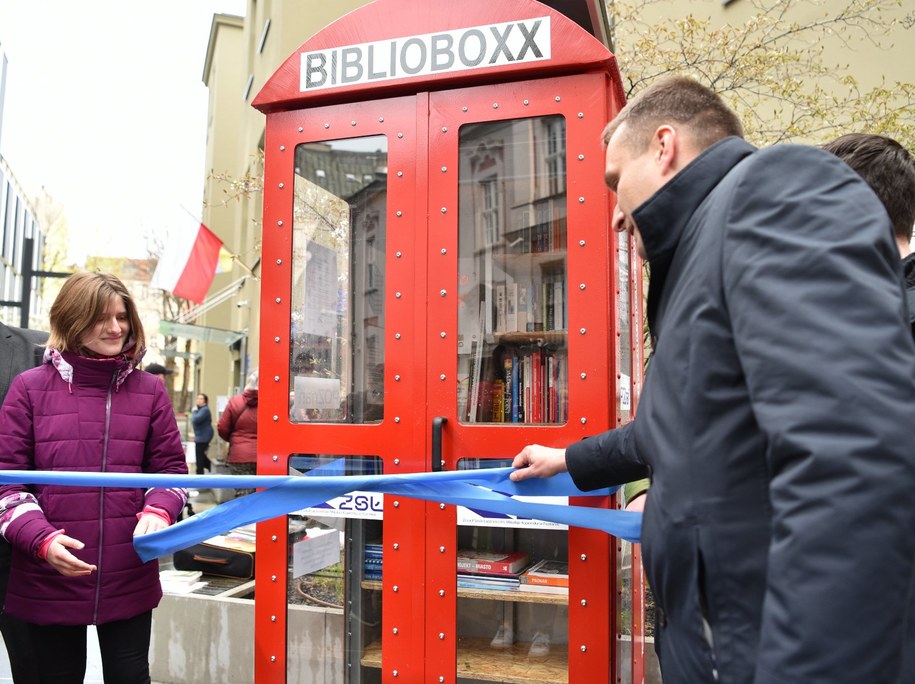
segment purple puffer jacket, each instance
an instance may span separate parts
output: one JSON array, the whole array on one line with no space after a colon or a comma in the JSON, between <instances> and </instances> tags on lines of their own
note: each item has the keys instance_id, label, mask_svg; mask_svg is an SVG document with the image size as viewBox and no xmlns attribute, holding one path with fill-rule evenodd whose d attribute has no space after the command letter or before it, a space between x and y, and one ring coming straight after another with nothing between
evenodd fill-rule
<instances>
[{"instance_id":1,"label":"purple puffer jacket","mask_svg":"<svg viewBox=\"0 0 915 684\"><path fill-rule=\"evenodd\" d=\"M157 606L161 596L157 560L142 564L131 543L138 515L147 503L166 510L174 522L187 499L184 490L80 487L55 485L9 485L0 487L0 531L14 546L11 575L4 610L10 615L35 624L83 625L99 624L131 618ZM137 369L124 376L127 361L116 359L90 359L65 353L62 358L73 367L72 382L66 382L51 362L25 372L14 380L0 412L0 469L65 471L186 474L187 466L174 414L160 378ZM35 555L43 539L55 529L64 529L67 535L85 543L84 550L69 550L82 560L97 566L97 571L86 577L65 577Z\"/></svg>"}]
</instances>

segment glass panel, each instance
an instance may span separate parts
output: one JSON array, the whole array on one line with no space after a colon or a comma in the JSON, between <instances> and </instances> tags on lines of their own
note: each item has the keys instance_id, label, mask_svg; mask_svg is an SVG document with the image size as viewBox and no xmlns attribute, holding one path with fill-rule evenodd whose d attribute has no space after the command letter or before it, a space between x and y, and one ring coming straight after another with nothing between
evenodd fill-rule
<instances>
[{"instance_id":1,"label":"glass panel","mask_svg":"<svg viewBox=\"0 0 915 684\"><path fill-rule=\"evenodd\" d=\"M627 423L631 419L632 399L632 380L633 376L632 357L632 332L630 302L630 290L631 256L630 241L626 233L618 234L618 252L619 286L617 329L619 333L620 354L619 367L620 378L619 382L618 413L623 424Z\"/></svg>"},{"instance_id":2,"label":"glass panel","mask_svg":"<svg viewBox=\"0 0 915 684\"><path fill-rule=\"evenodd\" d=\"M382 495L368 492L353 492L315 507L288 514L288 652L291 656L287 682L343 681L355 684L375 684L381 681L380 669L360 665L367 648L380 651L382 610L381 605ZM382 474L382 459L372 456L307 455L289 457L289 474L293 476ZM311 654L309 662L293 662L294 654Z\"/></svg>"},{"instance_id":3,"label":"glass panel","mask_svg":"<svg viewBox=\"0 0 915 684\"><path fill-rule=\"evenodd\" d=\"M387 184L387 140L384 135L297 145L295 158L292 308L290 327L290 418L291 422L375 423L383 418L384 272L386 234L385 227Z\"/></svg>"},{"instance_id":4,"label":"glass panel","mask_svg":"<svg viewBox=\"0 0 915 684\"><path fill-rule=\"evenodd\" d=\"M510 519L505 516L459 507L457 537L458 559L457 577L458 595L457 613L459 682L568 682L568 535L566 526L525 519ZM458 469L506 467L511 459L470 459L459 460Z\"/></svg>"},{"instance_id":5,"label":"glass panel","mask_svg":"<svg viewBox=\"0 0 915 684\"><path fill-rule=\"evenodd\" d=\"M632 636L633 611L632 592L633 587L632 576L633 571L632 558L632 544L622 539L618 540L619 547L617 571L617 585L619 601L617 651L618 677L619 684L630 684L632 677Z\"/></svg>"},{"instance_id":6,"label":"glass panel","mask_svg":"<svg viewBox=\"0 0 915 684\"><path fill-rule=\"evenodd\" d=\"M465 125L460 129L459 212L458 416L462 422L563 424L568 418L567 371L567 262L565 120L557 116Z\"/></svg>"}]
</instances>

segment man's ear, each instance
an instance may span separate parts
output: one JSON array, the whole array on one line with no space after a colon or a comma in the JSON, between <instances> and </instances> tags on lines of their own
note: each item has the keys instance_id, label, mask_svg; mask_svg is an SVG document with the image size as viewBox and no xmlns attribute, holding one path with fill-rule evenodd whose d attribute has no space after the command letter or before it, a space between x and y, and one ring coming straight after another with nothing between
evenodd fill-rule
<instances>
[{"instance_id":1,"label":"man's ear","mask_svg":"<svg viewBox=\"0 0 915 684\"><path fill-rule=\"evenodd\" d=\"M652 150L659 166L659 170L663 176L674 175L680 168L679 158L681 155L681 149L682 141L678 135L677 130L669 125L662 125L656 129L652 142Z\"/></svg>"}]
</instances>

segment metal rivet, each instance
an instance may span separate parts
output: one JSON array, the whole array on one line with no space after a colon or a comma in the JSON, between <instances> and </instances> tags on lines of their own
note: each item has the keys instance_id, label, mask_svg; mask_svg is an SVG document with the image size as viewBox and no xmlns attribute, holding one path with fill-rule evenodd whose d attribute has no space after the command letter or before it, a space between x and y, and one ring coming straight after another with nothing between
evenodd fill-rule
<instances>
[{"instance_id":1,"label":"metal rivet","mask_svg":"<svg viewBox=\"0 0 915 684\"><path fill-rule=\"evenodd\" d=\"M401 139L403 138L403 134L402 132L398 132L397 135L398 138Z\"/></svg>"},{"instance_id":2,"label":"metal rivet","mask_svg":"<svg viewBox=\"0 0 915 684\"><path fill-rule=\"evenodd\" d=\"M274 542L276 542L278 538L277 535L272 535L271 540Z\"/></svg>"},{"instance_id":3,"label":"metal rivet","mask_svg":"<svg viewBox=\"0 0 915 684\"><path fill-rule=\"evenodd\" d=\"M440 290L440 296L442 296L442 297L446 296L447 292L445 289L441 289L443 290Z\"/></svg>"},{"instance_id":4,"label":"metal rivet","mask_svg":"<svg viewBox=\"0 0 915 684\"><path fill-rule=\"evenodd\" d=\"M395 298L401 298L401 296L402 296L400 292L395 292Z\"/></svg>"},{"instance_id":5,"label":"metal rivet","mask_svg":"<svg viewBox=\"0 0 915 684\"><path fill-rule=\"evenodd\" d=\"M445 638L445 634L441 632L438 634L438 638L441 640L443 640Z\"/></svg>"},{"instance_id":6,"label":"metal rivet","mask_svg":"<svg viewBox=\"0 0 915 684\"><path fill-rule=\"evenodd\" d=\"M395 417L394 420L395 423L399 423L401 421L400 417Z\"/></svg>"},{"instance_id":7,"label":"metal rivet","mask_svg":"<svg viewBox=\"0 0 915 684\"><path fill-rule=\"evenodd\" d=\"M530 105L529 104L529 100L528 99L524 99L523 101L523 105L526 106Z\"/></svg>"},{"instance_id":8,"label":"metal rivet","mask_svg":"<svg viewBox=\"0 0 915 684\"><path fill-rule=\"evenodd\" d=\"M300 126L299 128L298 126L298 132L303 132L304 128Z\"/></svg>"},{"instance_id":9,"label":"metal rivet","mask_svg":"<svg viewBox=\"0 0 915 684\"><path fill-rule=\"evenodd\" d=\"M275 375L273 379L274 379L275 382L279 382L281 376Z\"/></svg>"},{"instance_id":10,"label":"metal rivet","mask_svg":"<svg viewBox=\"0 0 915 684\"><path fill-rule=\"evenodd\" d=\"M283 221L282 220L278 220L277 222L277 226L280 227L284 226L283 225Z\"/></svg>"},{"instance_id":11,"label":"metal rivet","mask_svg":"<svg viewBox=\"0 0 915 684\"><path fill-rule=\"evenodd\" d=\"M463 106L462 109L463 112L467 112L468 111L468 107L467 106Z\"/></svg>"},{"instance_id":12,"label":"metal rivet","mask_svg":"<svg viewBox=\"0 0 915 684\"><path fill-rule=\"evenodd\" d=\"M273 657L272 655L270 659L271 661L272 662L276 662L277 658L275 655Z\"/></svg>"},{"instance_id":13,"label":"metal rivet","mask_svg":"<svg viewBox=\"0 0 915 684\"><path fill-rule=\"evenodd\" d=\"M444 597L445 595L445 590L441 589L440 589L438 593L440 597Z\"/></svg>"},{"instance_id":14,"label":"metal rivet","mask_svg":"<svg viewBox=\"0 0 915 684\"><path fill-rule=\"evenodd\" d=\"M581 606L586 607L587 605L587 601L586 599L582 599L580 602Z\"/></svg>"},{"instance_id":15,"label":"metal rivet","mask_svg":"<svg viewBox=\"0 0 915 684\"><path fill-rule=\"evenodd\" d=\"M403 176L403 172L402 171L398 171L396 175L398 176L396 177L401 177Z\"/></svg>"},{"instance_id":16,"label":"metal rivet","mask_svg":"<svg viewBox=\"0 0 915 684\"><path fill-rule=\"evenodd\" d=\"M399 458L395 458L393 462L395 466L400 464L400 460Z\"/></svg>"},{"instance_id":17,"label":"metal rivet","mask_svg":"<svg viewBox=\"0 0 915 684\"><path fill-rule=\"evenodd\" d=\"M439 376L441 381L445 381L446 379L446 375L444 374L440 374L440 376Z\"/></svg>"},{"instance_id":18,"label":"metal rivet","mask_svg":"<svg viewBox=\"0 0 915 684\"><path fill-rule=\"evenodd\" d=\"M357 123L354 119L352 122L351 120L351 126L353 126L353 127L357 125Z\"/></svg>"},{"instance_id":19,"label":"metal rivet","mask_svg":"<svg viewBox=\"0 0 915 684\"><path fill-rule=\"evenodd\" d=\"M402 377L398 374L395 374L394 379L397 382L399 382L401 378Z\"/></svg>"},{"instance_id":20,"label":"metal rivet","mask_svg":"<svg viewBox=\"0 0 915 684\"><path fill-rule=\"evenodd\" d=\"M442 166L441 168L441 172L444 173L448 172L447 171L447 167L446 166Z\"/></svg>"},{"instance_id":21,"label":"metal rivet","mask_svg":"<svg viewBox=\"0 0 915 684\"><path fill-rule=\"evenodd\" d=\"M285 146L283 145L282 144L279 148L280 151L285 151Z\"/></svg>"},{"instance_id":22,"label":"metal rivet","mask_svg":"<svg viewBox=\"0 0 915 684\"><path fill-rule=\"evenodd\" d=\"M274 340L277 343L281 342L280 341L280 337L275 337Z\"/></svg>"},{"instance_id":23,"label":"metal rivet","mask_svg":"<svg viewBox=\"0 0 915 684\"><path fill-rule=\"evenodd\" d=\"M274 615L272 615L270 619L271 619L271 622L275 622L277 621L277 617Z\"/></svg>"},{"instance_id":24,"label":"metal rivet","mask_svg":"<svg viewBox=\"0 0 915 684\"><path fill-rule=\"evenodd\" d=\"M580 240L579 242L579 246L584 247L586 243L585 240Z\"/></svg>"},{"instance_id":25,"label":"metal rivet","mask_svg":"<svg viewBox=\"0 0 915 684\"><path fill-rule=\"evenodd\" d=\"M447 212L447 208L446 207L442 207L441 209L441 213L444 214Z\"/></svg>"},{"instance_id":26,"label":"metal rivet","mask_svg":"<svg viewBox=\"0 0 915 684\"><path fill-rule=\"evenodd\" d=\"M273 462L278 462L279 458L277 455L274 455L272 458Z\"/></svg>"},{"instance_id":27,"label":"metal rivet","mask_svg":"<svg viewBox=\"0 0 915 684\"><path fill-rule=\"evenodd\" d=\"M585 645L581 645L580 649L582 653L587 651L587 647Z\"/></svg>"},{"instance_id":28,"label":"metal rivet","mask_svg":"<svg viewBox=\"0 0 915 684\"><path fill-rule=\"evenodd\" d=\"M397 218L402 216L402 211L398 210L396 213Z\"/></svg>"},{"instance_id":29,"label":"metal rivet","mask_svg":"<svg viewBox=\"0 0 915 684\"><path fill-rule=\"evenodd\" d=\"M587 374L584 372L583 371L580 375L581 379L583 379L583 380L587 378Z\"/></svg>"},{"instance_id":30,"label":"metal rivet","mask_svg":"<svg viewBox=\"0 0 915 684\"><path fill-rule=\"evenodd\" d=\"M272 419L273 419L274 422L277 422L278 420L278 415L273 415Z\"/></svg>"},{"instance_id":31,"label":"metal rivet","mask_svg":"<svg viewBox=\"0 0 915 684\"><path fill-rule=\"evenodd\" d=\"M444 553L445 552L445 548L444 546L440 546L439 549L440 553Z\"/></svg>"},{"instance_id":32,"label":"metal rivet","mask_svg":"<svg viewBox=\"0 0 915 684\"><path fill-rule=\"evenodd\" d=\"M401 334L399 333L395 333L394 337L396 340L400 340L401 338Z\"/></svg>"},{"instance_id":33,"label":"metal rivet","mask_svg":"<svg viewBox=\"0 0 915 684\"><path fill-rule=\"evenodd\" d=\"M398 635L399 631L397 627L395 627L392 629L392 633L396 635L397 633Z\"/></svg>"},{"instance_id":34,"label":"metal rivet","mask_svg":"<svg viewBox=\"0 0 915 684\"><path fill-rule=\"evenodd\" d=\"M282 259L277 259L276 262L277 265L282 265Z\"/></svg>"},{"instance_id":35,"label":"metal rivet","mask_svg":"<svg viewBox=\"0 0 915 684\"><path fill-rule=\"evenodd\" d=\"M586 424L587 423L587 419L584 417L583 416L580 420L581 425L582 424Z\"/></svg>"},{"instance_id":36,"label":"metal rivet","mask_svg":"<svg viewBox=\"0 0 915 684\"><path fill-rule=\"evenodd\" d=\"M448 129L446 129L448 128L443 126L441 129L442 132L445 133L446 133Z\"/></svg>"},{"instance_id":37,"label":"metal rivet","mask_svg":"<svg viewBox=\"0 0 915 684\"><path fill-rule=\"evenodd\" d=\"M586 561L587 559L587 555L583 553L580 556L580 560L582 561Z\"/></svg>"},{"instance_id":38,"label":"metal rivet","mask_svg":"<svg viewBox=\"0 0 915 684\"><path fill-rule=\"evenodd\" d=\"M277 580L277 576L276 575L272 575L271 577L271 581L274 582L278 581Z\"/></svg>"},{"instance_id":39,"label":"metal rivet","mask_svg":"<svg viewBox=\"0 0 915 684\"><path fill-rule=\"evenodd\" d=\"M580 119L582 119L584 116L583 112L578 112L577 117Z\"/></svg>"},{"instance_id":40,"label":"metal rivet","mask_svg":"<svg viewBox=\"0 0 915 684\"><path fill-rule=\"evenodd\" d=\"M577 158L578 158L579 162L580 161L584 160L585 156L583 154L579 154Z\"/></svg>"},{"instance_id":41,"label":"metal rivet","mask_svg":"<svg viewBox=\"0 0 915 684\"><path fill-rule=\"evenodd\" d=\"M399 543L394 543L392 546L393 550L395 550L395 551L399 549Z\"/></svg>"},{"instance_id":42,"label":"metal rivet","mask_svg":"<svg viewBox=\"0 0 915 684\"><path fill-rule=\"evenodd\" d=\"M393 592L399 592L399 587L398 585L394 585L392 588Z\"/></svg>"},{"instance_id":43,"label":"metal rivet","mask_svg":"<svg viewBox=\"0 0 915 684\"><path fill-rule=\"evenodd\" d=\"M281 304L281 298L277 297L276 299L275 297L275 303L279 304L280 302Z\"/></svg>"},{"instance_id":44,"label":"metal rivet","mask_svg":"<svg viewBox=\"0 0 915 684\"><path fill-rule=\"evenodd\" d=\"M586 334L586 328L580 328L579 332L583 335Z\"/></svg>"},{"instance_id":45,"label":"metal rivet","mask_svg":"<svg viewBox=\"0 0 915 684\"><path fill-rule=\"evenodd\" d=\"M443 503L439 503L440 509L444 510L445 508L445 504Z\"/></svg>"},{"instance_id":46,"label":"metal rivet","mask_svg":"<svg viewBox=\"0 0 915 684\"><path fill-rule=\"evenodd\" d=\"M326 122L324 124L324 128L327 129L330 127L330 124Z\"/></svg>"},{"instance_id":47,"label":"metal rivet","mask_svg":"<svg viewBox=\"0 0 915 684\"><path fill-rule=\"evenodd\" d=\"M282 183L282 182L278 184L278 187L281 189L285 188L284 187L284 183Z\"/></svg>"},{"instance_id":48,"label":"metal rivet","mask_svg":"<svg viewBox=\"0 0 915 684\"><path fill-rule=\"evenodd\" d=\"M445 681L445 677L443 676L439 676L438 680L439 682L443 682Z\"/></svg>"},{"instance_id":49,"label":"metal rivet","mask_svg":"<svg viewBox=\"0 0 915 684\"><path fill-rule=\"evenodd\" d=\"M383 117L379 117L378 120L379 123L383 123L384 121L384 117L382 116Z\"/></svg>"},{"instance_id":50,"label":"metal rivet","mask_svg":"<svg viewBox=\"0 0 915 684\"><path fill-rule=\"evenodd\" d=\"M395 254L396 259L397 258L401 258L402 257L402 253L401 251L397 251Z\"/></svg>"},{"instance_id":51,"label":"metal rivet","mask_svg":"<svg viewBox=\"0 0 915 684\"><path fill-rule=\"evenodd\" d=\"M578 199L579 203L583 203L582 204L585 202L585 198L583 197L579 197Z\"/></svg>"},{"instance_id":52,"label":"metal rivet","mask_svg":"<svg viewBox=\"0 0 915 684\"><path fill-rule=\"evenodd\" d=\"M557 102L560 102L561 100L560 96L557 96L553 99Z\"/></svg>"},{"instance_id":53,"label":"metal rivet","mask_svg":"<svg viewBox=\"0 0 915 684\"><path fill-rule=\"evenodd\" d=\"M443 339L446 338L446 333L445 331L441 331L440 333L440 337Z\"/></svg>"},{"instance_id":54,"label":"metal rivet","mask_svg":"<svg viewBox=\"0 0 915 684\"><path fill-rule=\"evenodd\" d=\"M442 248L440 251L441 254L443 255L447 254L447 250L446 248Z\"/></svg>"},{"instance_id":55,"label":"metal rivet","mask_svg":"<svg viewBox=\"0 0 915 684\"><path fill-rule=\"evenodd\" d=\"M579 285L579 289L582 291L584 291L586 288L586 284L582 283Z\"/></svg>"},{"instance_id":56,"label":"metal rivet","mask_svg":"<svg viewBox=\"0 0 915 684\"><path fill-rule=\"evenodd\" d=\"M492 108L494 109L498 109L499 107L498 103L493 103Z\"/></svg>"},{"instance_id":57,"label":"metal rivet","mask_svg":"<svg viewBox=\"0 0 915 684\"><path fill-rule=\"evenodd\" d=\"M393 670L392 674L393 674L394 677L398 677L399 674L397 670Z\"/></svg>"}]
</instances>

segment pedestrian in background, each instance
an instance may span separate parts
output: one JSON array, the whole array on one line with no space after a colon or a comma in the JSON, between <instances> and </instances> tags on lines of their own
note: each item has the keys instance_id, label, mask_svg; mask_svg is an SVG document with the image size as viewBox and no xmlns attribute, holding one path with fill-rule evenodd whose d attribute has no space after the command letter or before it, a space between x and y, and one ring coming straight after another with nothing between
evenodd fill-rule
<instances>
[{"instance_id":1,"label":"pedestrian in background","mask_svg":"<svg viewBox=\"0 0 915 684\"><path fill-rule=\"evenodd\" d=\"M606 184L617 194L612 228L632 235L651 268L646 317L656 344L635 419L623 426L560 449L530 444L515 456L513 481L567 472L584 491L650 476L642 528L643 561L656 601L656 646L665 684L901 683L907 605L915 567L915 363L915 346L905 323L898 254L887 214L863 179L832 155L808 146L779 145L759 150L743 140L739 119L714 92L686 77L658 80L634 97L604 131Z\"/></svg>"},{"instance_id":2,"label":"pedestrian in background","mask_svg":"<svg viewBox=\"0 0 915 684\"><path fill-rule=\"evenodd\" d=\"M165 386L167 384L169 376L174 375L175 371L167 368L157 363L151 363L146 366L145 371L158 377Z\"/></svg>"},{"instance_id":3,"label":"pedestrian in background","mask_svg":"<svg viewBox=\"0 0 915 684\"><path fill-rule=\"evenodd\" d=\"M2 404L13 378L25 370L40 365L48 335L44 332L8 327L0 322L0 404ZM35 662L27 625L0 610L0 629L6 648L10 664L10 670L14 684L34 684L38 682L37 666ZM5 539L0 538L0 609L4 602L9 578L12 548Z\"/></svg>"},{"instance_id":4,"label":"pedestrian in background","mask_svg":"<svg viewBox=\"0 0 915 684\"><path fill-rule=\"evenodd\" d=\"M201 475L207 471L211 471L211 462L207 455L210 443L214 435L211 413L208 404L208 396L203 393L198 393L191 417L195 440L196 474Z\"/></svg>"},{"instance_id":5,"label":"pedestrian in background","mask_svg":"<svg viewBox=\"0 0 915 684\"><path fill-rule=\"evenodd\" d=\"M257 416L258 394L258 372L256 368L248 375L243 393L230 398L218 421L217 428L219 436L229 443L227 462L229 473L233 475L256 475L257 462ZM241 488L235 490L235 496L239 497L254 492L255 488Z\"/></svg>"},{"instance_id":6,"label":"pedestrian in background","mask_svg":"<svg viewBox=\"0 0 915 684\"><path fill-rule=\"evenodd\" d=\"M157 561L143 563L133 549L133 537L163 529L175 521L187 498L183 489L6 484L0 487L0 532L13 546L12 567L5 607L9 614L28 623L41 682L82 682L86 673L87 625L96 625L105 683L113 684L148 684L151 617L162 596ZM137 369L145 351L145 334L132 297L117 277L102 273L76 273L66 280L50 311L50 335L42 366L24 372L14 379L0 413L0 469L48 471L185 474L187 469L179 431L166 391L158 378Z\"/></svg>"}]
</instances>

